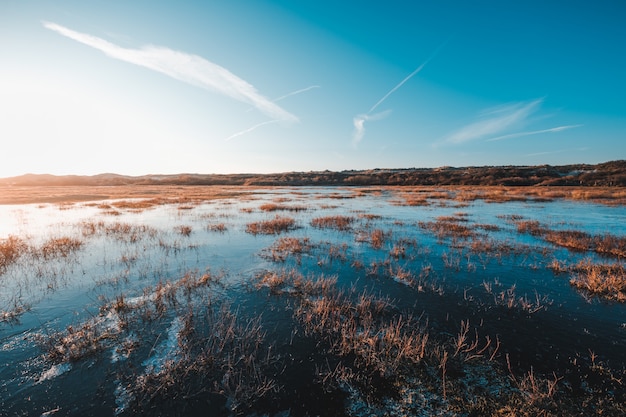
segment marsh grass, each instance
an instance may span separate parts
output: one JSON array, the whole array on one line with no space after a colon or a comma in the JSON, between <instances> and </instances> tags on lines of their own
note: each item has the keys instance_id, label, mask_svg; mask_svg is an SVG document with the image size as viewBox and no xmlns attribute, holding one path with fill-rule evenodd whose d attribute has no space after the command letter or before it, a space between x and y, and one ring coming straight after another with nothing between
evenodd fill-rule
<instances>
[{"instance_id":1,"label":"marsh grass","mask_svg":"<svg viewBox=\"0 0 626 417\"><path fill-rule=\"evenodd\" d=\"M180 225L175 228L176 232L182 236L189 237L192 233L193 229L191 226L187 225Z\"/></svg>"},{"instance_id":2,"label":"marsh grass","mask_svg":"<svg viewBox=\"0 0 626 417\"><path fill-rule=\"evenodd\" d=\"M44 363L75 364L67 377L79 379L104 359L109 373L103 385L116 385L115 398L121 414L183 415L188 411L206 410L207 403L221 415L278 415L272 404L295 404L279 391L285 373L302 373L302 386L323 384L333 398L347 396L345 415L562 415L621 414L624 376L595 359L588 368L566 369L567 383L563 385L561 376L540 373L528 368L506 372L500 351L516 352L514 343L502 349L495 320L506 325L511 317L537 323L552 301L530 289L528 295L515 287L488 280L492 272L469 274L477 256L486 268L489 259L523 255L522 263L503 266L524 267L529 254L547 255L536 247L489 238L485 232L500 232L497 225L471 223L469 213L459 212L419 224L427 233L411 228L410 220L396 221L352 209L353 216L321 216L314 228L351 231L355 234L330 234L335 240L314 242L308 237L277 237L271 246L256 253L273 262L285 262L285 269L263 271L255 276L251 298L226 288L219 275L192 272L171 280L172 255L184 250L184 230L168 226L163 230L109 219L83 222L78 228L85 241L74 250L49 250L48 259L41 253L45 244L36 247L24 239L20 255L5 249L11 279L15 262L26 265L22 255L42 262L28 270L36 278L72 261L76 251L85 249L88 238L100 239L97 244L117 245L98 266L121 278L119 285L95 289L107 294L98 313L49 336ZM623 264L568 264L555 260L549 267L570 274L571 284L584 292L624 302ZM247 234L277 234L297 228L296 219L278 216L273 220L247 224ZM591 236L586 249L621 257L621 239L611 235ZM517 215L502 215L501 219L524 232L549 241L547 227ZM161 268L150 281L137 270L146 248L155 250ZM31 304L14 296L0 313L0 322L13 323ZM224 232L227 227L211 214L198 214L188 229ZM447 203L458 191L431 189L415 194L430 204ZM466 288L463 300L456 284L457 271L462 279L484 279L479 297ZM420 239L428 233L447 240L444 245L417 244L415 239L394 236L405 232ZM284 209L288 200L273 199L273 207L249 209L256 212L301 211ZM179 221L196 203L182 198L176 214ZM318 368L315 382L299 367ZM298 344L308 345L316 353L303 357ZM563 235L559 238L585 241L585 235ZM352 238L369 244L372 248L346 243ZM235 200L221 204L236 213ZM584 388L575 386L578 371ZM389 299L386 293L401 297L401 302ZM255 309L269 312L267 321ZM393 234L383 228L394 223ZM332 219L339 217L350 219L344 223ZM585 395L581 401L574 397L582 391ZM528 326L521 320L510 325ZM370 194L359 191L354 198ZM526 201L540 201L536 195ZM50 247L62 247L60 240Z\"/></svg>"},{"instance_id":3,"label":"marsh grass","mask_svg":"<svg viewBox=\"0 0 626 417\"><path fill-rule=\"evenodd\" d=\"M309 209L307 206L301 205L289 205L274 203L266 203L259 206L259 209L263 211L270 212L281 211L285 211L296 212L305 211Z\"/></svg>"},{"instance_id":4,"label":"marsh grass","mask_svg":"<svg viewBox=\"0 0 626 417\"><path fill-rule=\"evenodd\" d=\"M154 415L170 415L183 412L197 400L200 401L210 395L226 398L225 407L236 414L253 409L256 402L269 393L276 391L278 387L273 379L267 375L275 360L271 353L271 348L265 342L265 333L260 323L260 318L243 320L227 305L210 305L198 311L189 310L182 318L182 327L176 336L178 348L176 360L166 362L162 368L148 371L138 375L134 373L124 376L124 386L132 399L126 408L130 414L152 409Z\"/></svg>"},{"instance_id":5,"label":"marsh grass","mask_svg":"<svg viewBox=\"0 0 626 417\"><path fill-rule=\"evenodd\" d=\"M264 221L250 223L246 225L246 232L254 235L261 234L278 234L296 229L297 228L296 219L289 217L283 217L277 216L273 219Z\"/></svg>"},{"instance_id":6,"label":"marsh grass","mask_svg":"<svg viewBox=\"0 0 626 417\"><path fill-rule=\"evenodd\" d=\"M622 263L593 263L591 260L587 259L579 262L570 268L572 275L570 282L571 285L590 294L596 295L606 299L614 300L622 303L626 302L626 269Z\"/></svg>"},{"instance_id":7,"label":"marsh grass","mask_svg":"<svg viewBox=\"0 0 626 417\"><path fill-rule=\"evenodd\" d=\"M22 255L28 251L28 244L21 238L10 234L7 238L0 240L0 275L4 274L7 268L18 260Z\"/></svg>"},{"instance_id":8,"label":"marsh grass","mask_svg":"<svg viewBox=\"0 0 626 417\"><path fill-rule=\"evenodd\" d=\"M299 262L303 254L309 254L315 246L311 243L309 238L305 237L304 238L288 237L281 237L274 242L271 246L262 252L264 256L276 262L283 262L290 256L294 256Z\"/></svg>"},{"instance_id":9,"label":"marsh grass","mask_svg":"<svg viewBox=\"0 0 626 417\"><path fill-rule=\"evenodd\" d=\"M65 258L81 249L84 243L83 241L72 237L62 236L64 237L52 238L43 243L40 248L37 248L37 253L40 253L46 260L57 257L61 257Z\"/></svg>"},{"instance_id":10,"label":"marsh grass","mask_svg":"<svg viewBox=\"0 0 626 417\"><path fill-rule=\"evenodd\" d=\"M531 220L521 220L515 222L518 233L524 233L541 238L550 243L575 251L583 252L592 251L605 256L615 257L621 259L626 257L626 237L615 236L609 233L594 235L583 231L575 230L553 230L537 221Z\"/></svg>"},{"instance_id":11,"label":"marsh grass","mask_svg":"<svg viewBox=\"0 0 626 417\"><path fill-rule=\"evenodd\" d=\"M337 215L335 216L331 216L317 217L311 220L311 226L321 229L333 229L341 231L348 231L352 229L352 225L355 221L355 218L351 216L345 216Z\"/></svg>"},{"instance_id":12,"label":"marsh grass","mask_svg":"<svg viewBox=\"0 0 626 417\"><path fill-rule=\"evenodd\" d=\"M507 386L506 378L495 371L494 360L500 347L500 338L479 335L478 330L470 325L469 320L462 321L457 336L443 337L432 337L427 319L398 311L394 302L388 298L352 287L347 290L338 288L336 280L303 276L295 270L281 270L273 272L268 271L257 277L257 288L267 287L274 296L288 296L296 301L293 312L294 318L303 328L305 337L313 338L321 349L325 349L329 355L325 367L318 368L318 380L329 390L340 389L349 393L355 402L362 397L370 410L382 407L391 397L402 414L411 415L426 404L413 403L407 399L406 393L421 385L433 402L443 398L438 410L465 409L470 405L467 393L472 390L458 375L471 374L476 367L480 368L482 376L487 367L503 388ZM485 396L482 391L469 397Z\"/></svg>"},{"instance_id":13,"label":"marsh grass","mask_svg":"<svg viewBox=\"0 0 626 417\"><path fill-rule=\"evenodd\" d=\"M434 221L428 221L430 222L422 221L418 222L419 227L432 233L440 240L448 238L461 239L469 239L475 237L477 234L473 227L463 224L468 221L465 217L455 216L445 216L438 218Z\"/></svg>"},{"instance_id":14,"label":"marsh grass","mask_svg":"<svg viewBox=\"0 0 626 417\"><path fill-rule=\"evenodd\" d=\"M124 222L113 222L111 223L103 221L82 221L79 226L83 237L91 237L100 235L120 241L131 243L135 243L143 239L154 239L158 234L158 230L151 226L143 224L135 224Z\"/></svg>"},{"instance_id":15,"label":"marsh grass","mask_svg":"<svg viewBox=\"0 0 626 417\"><path fill-rule=\"evenodd\" d=\"M228 228L225 223L209 223L211 224L207 224L206 229L207 231L214 232L225 233L228 229Z\"/></svg>"},{"instance_id":16,"label":"marsh grass","mask_svg":"<svg viewBox=\"0 0 626 417\"><path fill-rule=\"evenodd\" d=\"M201 274L191 270L175 281L160 282L152 288L146 288L140 297L128 298L122 294L103 304L98 314L78 324L69 326L64 330L50 335L42 343L46 350L46 359L53 363L79 363L111 349L116 358L119 386L117 392L124 392L124 397L118 399L118 411L127 414L142 413L149 409L153 415L170 415L181 412L196 400L212 395L219 397L231 412L249 410L260 398L276 389L277 385L269 375L269 369L276 361L270 345L266 343L260 317L244 319L226 302L211 295L221 284L221 276L206 272ZM167 335L160 343L163 332Z\"/></svg>"}]
</instances>

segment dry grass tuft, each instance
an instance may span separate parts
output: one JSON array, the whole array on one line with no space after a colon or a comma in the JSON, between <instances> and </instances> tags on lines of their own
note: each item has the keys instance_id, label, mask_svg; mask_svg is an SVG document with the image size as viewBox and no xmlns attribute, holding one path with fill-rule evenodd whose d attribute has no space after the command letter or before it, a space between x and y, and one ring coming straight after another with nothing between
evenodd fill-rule
<instances>
[{"instance_id":1,"label":"dry grass tuft","mask_svg":"<svg viewBox=\"0 0 626 417\"><path fill-rule=\"evenodd\" d=\"M225 223L211 223L213 224L208 224L206 227L207 231L215 232L224 233L227 231L227 227Z\"/></svg>"},{"instance_id":2,"label":"dry grass tuft","mask_svg":"<svg viewBox=\"0 0 626 417\"><path fill-rule=\"evenodd\" d=\"M192 227L187 225L180 225L182 226L178 226L175 228L176 232L183 236L188 237L191 235L192 231Z\"/></svg>"},{"instance_id":3,"label":"dry grass tuft","mask_svg":"<svg viewBox=\"0 0 626 417\"><path fill-rule=\"evenodd\" d=\"M477 236L475 231L472 227L462 224L468 220L464 217L454 216L443 216L436 219L435 221L427 222L420 221L418 224L420 228L427 230L434 234L441 240L445 238L463 239L467 239Z\"/></svg>"},{"instance_id":4,"label":"dry grass tuft","mask_svg":"<svg viewBox=\"0 0 626 417\"><path fill-rule=\"evenodd\" d=\"M571 285L592 294L608 299L615 300L621 302L626 302L626 269L622 263L602 264L595 264L588 260L582 260L571 268L573 276L570 280Z\"/></svg>"},{"instance_id":5,"label":"dry grass tuft","mask_svg":"<svg viewBox=\"0 0 626 417\"><path fill-rule=\"evenodd\" d=\"M342 231L346 231L350 230L355 219L354 217L337 215L333 216L318 217L311 220L311 225L316 228L325 229L333 229Z\"/></svg>"},{"instance_id":6,"label":"dry grass tuft","mask_svg":"<svg viewBox=\"0 0 626 417\"><path fill-rule=\"evenodd\" d=\"M255 222L247 224L246 228L246 232L254 235L261 234L280 234L280 233L296 229L297 228L295 219L288 217L284 217L276 216L274 219L265 221Z\"/></svg>"},{"instance_id":7,"label":"dry grass tuft","mask_svg":"<svg viewBox=\"0 0 626 417\"><path fill-rule=\"evenodd\" d=\"M28 250L28 246L24 240L16 236L10 235L5 239L0 240L0 275L2 275L10 265L17 261L18 258Z\"/></svg>"},{"instance_id":8,"label":"dry grass tuft","mask_svg":"<svg viewBox=\"0 0 626 417\"><path fill-rule=\"evenodd\" d=\"M299 212L308 210L308 207L300 205L290 205L271 203L266 203L259 206L260 210L268 212L281 211Z\"/></svg>"},{"instance_id":9,"label":"dry grass tuft","mask_svg":"<svg viewBox=\"0 0 626 417\"><path fill-rule=\"evenodd\" d=\"M274 242L271 247L263 251L263 255L276 262L283 262L290 256L295 256L299 262L302 255L311 251L313 246L308 238L285 237L281 237Z\"/></svg>"},{"instance_id":10,"label":"dry grass tuft","mask_svg":"<svg viewBox=\"0 0 626 417\"><path fill-rule=\"evenodd\" d=\"M578 230L552 230L536 221L533 220L515 221L518 233L524 233L539 237L555 245L567 248L571 250L580 252L593 251L600 254L620 258L626 258L626 237L620 237L607 233L600 235L594 235Z\"/></svg>"},{"instance_id":11,"label":"dry grass tuft","mask_svg":"<svg viewBox=\"0 0 626 417\"><path fill-rule=\"evenodd\" d=\"M70 237L62 237L58 238L54 238L50 239L43 244L40 249L40 252L44 259L48 259L56 257L67 257L71 254L77 251L82 247L83 243L81 240Z\"/></svg>"}]
</instances>

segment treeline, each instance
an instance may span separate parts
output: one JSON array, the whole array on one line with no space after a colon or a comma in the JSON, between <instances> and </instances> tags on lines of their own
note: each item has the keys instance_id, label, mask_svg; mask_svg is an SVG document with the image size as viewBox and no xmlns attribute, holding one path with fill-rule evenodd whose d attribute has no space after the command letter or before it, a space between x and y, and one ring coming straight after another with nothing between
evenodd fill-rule
<instances>
[{"instance_id":1,"label":"treeline","mask_svg":"<svg viewBox=\"0 0 626 417\"><path fill-rule=\"evenodd\" d=\"M618 160L594 165L582 164L555 166L546 165L536 166L497 166L390 169L353 170L336 172L332 171L291 172L271 174L191 174L126 176L114 174L102 174L91 176L63 176L27 174L22 176L0 179L0 185L11 186L110 186L133 185L198 185L271 186L386 185L402 186L407 185L434 186L438 185L525 186L604 186L619 187L626 186L626 160Z\"/></svg>"}]
</instances>

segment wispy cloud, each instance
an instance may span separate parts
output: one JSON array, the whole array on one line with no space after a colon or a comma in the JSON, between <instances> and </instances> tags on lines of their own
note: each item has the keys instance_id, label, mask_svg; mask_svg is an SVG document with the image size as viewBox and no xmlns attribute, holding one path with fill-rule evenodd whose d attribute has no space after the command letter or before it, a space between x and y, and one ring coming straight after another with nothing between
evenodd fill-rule
<instances>
[{"instance_id":1,"label":"wispy cloud","mask_svg":"<svg viewBox=\"0 0 626 417\"><path fill-rule=\"evenodd\" d=\"M308 87L293 91L277 98L272 100L273 103L280 101L284 99L304 92L309 91L313 89L320 88L320 86L318 85L313 85ZM253 107L252 107L248 109L247 108L247 112L253 110Z\"/></svg>"},{"instance_id":2,"label":"wispy cloud","mask_svg":"<svg viewBox=\"0 0 626 417\"><path fill-rule=\"evenodd\" d=\"M388 92L370 109L368 113L372 112L381 104L392 94L397 90L404 84L414 76L419 73L430 60L430 58L423 63L412 72L399 83Z\"/></svg>"},{"instance_id":3,"label":"wispy cloud","mask_svg":"<svg viewBox=\"0 0 626 417\"><path fill-rule=\"evenodd\" d=\"M523 102L491 109L482 114L483 119L468 125L451 134L445 141L451 143L458 144L479 139L484 139L490 136L496 135L507 136L501 134L513 128L522 126L527 120L529 116L538 110L544 99L538 99L530 102Z\"/></svg>"},{"instance_id":4,"label":"wispy cloud","mask_svg":"<svg viewBox=\"0 0 626 417\"><path fill-rule=\"evenodd\" d=\"M289 97L308 91L312 90L313 89L320 88L320 86L318 85L314 85L294 91L279 97L271 101L276 102L277 102Z\"/></svg>"},{"instance_id":5,"label":"wispy cloud","mask_svg":"<svg viewBox=\"0 0 626 417\"><path fill-rule=\"evenodd\" d=\"M500 136L493 138L487 139L488 142L514 138L527 136L539 134L548 133L560 132L566 130L583 126L581 123L576 125L567 125L550 128L546 129L530 131L508 134Z\"/></svg>"},{"instance_id":6,"label":"wispy cloud","mask_svg":"<svg viewBox=\"0 0 626 417\"><path fill-rule=\"evenodd\" d=\"M354 117L353 120L354 130L352 139L352 143L355 147L361 141L364 135L365 131L365 127L364 125L366 121L371 121L380 120L388 116L391 112L391 110L387 110L373 115L367 114L361 114Z\"/></svg>"},{"instance_id":7,"label":"wispy cloud","mask_svg":"<svg viewBox=\"0 0 626 417\"><path fill-rule=\"evenodd\" d=\"M157 46L145 46L140 49L134 49L124 48L97 37L75 31L51 22L43 22L44 27L76 41L101 51L111 58L117 59L150 69L162 73L180 81L225 95L236 100L250 104L275 121L296 122L298 118L263 96L253 86L224 68L199 56Z\"/></svg>"},{"instance_id":8,"label":"wispy cloud","mask_svg":"<svg viewBox=\"0 0 626 417\"><path fill-rule=\"evenodd\" d=\"M379 113L375 115L371 115L372 112L386 100L392 94L405 84L409 80L416 75L433 59L446 44L448 42L445 42L437 48L433 54L419 66L409 74L401 81L390 90L375 103L366 114L361 114L354 117L353 122L355 128L353 132L352 142L355 147L362 139L365 131L364 125L366 121L379 120L387 116L390 112ZM385 113L383 117L375 117L384 113Z\"/></svg>"},{"instance_id":9,"label":"wispy cloud","mask_svg":"<svg viewBox=\"0 0 626 417\"><path fill-rule=\"evenodd\" d=\"M268 120L270 121L265 121L257 124L249 128L236 133L232 135L225 139L227 141L251 132L256 129L262 126L273 123L279 122L279 120Z\"/></svg>"}]
</instances>

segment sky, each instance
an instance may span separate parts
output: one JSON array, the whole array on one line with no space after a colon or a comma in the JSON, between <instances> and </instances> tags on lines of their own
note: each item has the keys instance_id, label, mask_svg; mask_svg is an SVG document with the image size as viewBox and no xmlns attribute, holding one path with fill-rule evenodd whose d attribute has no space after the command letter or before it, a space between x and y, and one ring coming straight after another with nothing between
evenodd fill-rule
<instances>
[{"instance_id":1,"label":"sky","mask_svg":"<svg viewBox=\"0 0 626 417\"><path fill-rule=\"evenodd\" d=\"M598 163L626 157L626 2L619 0L430 1L228 0L186 1L58 1L0 0L0 178L35 173L90 175L109 173L128 175L192 173L259 173L417 167Z\"/></svg>"}]
</instances>

